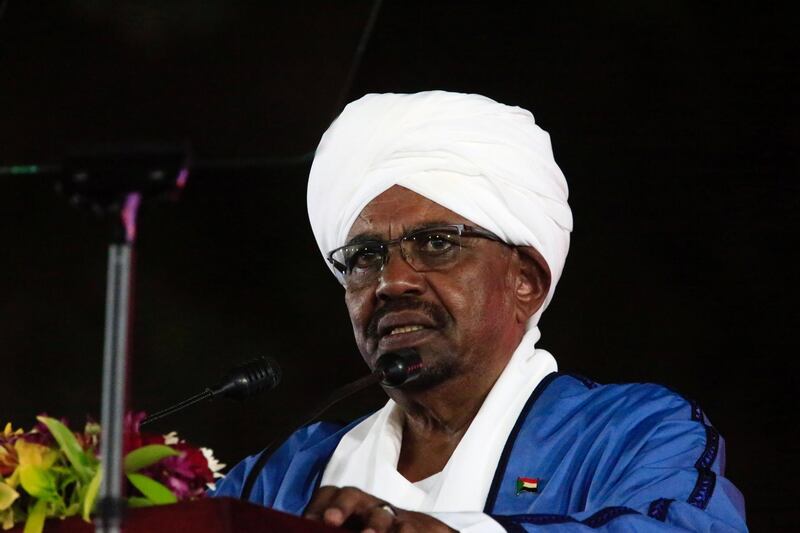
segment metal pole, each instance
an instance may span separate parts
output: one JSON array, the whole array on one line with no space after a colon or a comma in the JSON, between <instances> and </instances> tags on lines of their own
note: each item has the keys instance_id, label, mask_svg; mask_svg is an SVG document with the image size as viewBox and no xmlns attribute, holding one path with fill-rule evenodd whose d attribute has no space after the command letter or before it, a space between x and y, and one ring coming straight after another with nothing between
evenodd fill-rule
<instances>
[{"instance_id":1,"label":"metal pole","mask_svg":"<svg viewBox=\"0 0 800 533\"><path fill-rule=\"evenodd\" d=\"M107 279L105 336L104 345L101 416L101 462L103 470L99 499L98 518L96 522L96 531L107 533L119 533L122 529L122 519L125 506L123 467L124 420L127 396L127 371L129 352L128 328L131 315L130 294L133 265L133 247L136 231L136 216L141 195L134 193L127 196L125 204L120 214L123 237L120 242L113 242L109 247Z\"/></svg>"}]
</instances>

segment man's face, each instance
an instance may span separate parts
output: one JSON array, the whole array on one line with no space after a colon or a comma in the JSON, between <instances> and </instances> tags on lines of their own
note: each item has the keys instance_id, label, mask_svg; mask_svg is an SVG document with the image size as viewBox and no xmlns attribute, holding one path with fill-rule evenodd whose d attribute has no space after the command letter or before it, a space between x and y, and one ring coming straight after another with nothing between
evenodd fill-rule
<instances>
[{"instance_id":1,"label":"man's face","mask_svg":"<svg viewBox=\"0 0 800 533\"><path fill-rule=\"evenodd\" d=\"M515 250L501 243L478 238L465 240L457 262L446 271L417 272L403 259L397 246L390 247L388 259L378 279L371 285L346 291L345 300L353 326L356 342L367 364L373 369L378 357L387 352L413 347L420 353L425 369L417 382L430 385L458 376L468 376L483 372L499 374L519 341L525 322L520 319L515 295L519 282L519 257ZM385 240L395 239L413 230L432 225L463 224L475 226L472 222L405 188L394 186L371 201L362 211L348 234L348 242L358 236L369 235Z\"/></svg>"}]
</instances>

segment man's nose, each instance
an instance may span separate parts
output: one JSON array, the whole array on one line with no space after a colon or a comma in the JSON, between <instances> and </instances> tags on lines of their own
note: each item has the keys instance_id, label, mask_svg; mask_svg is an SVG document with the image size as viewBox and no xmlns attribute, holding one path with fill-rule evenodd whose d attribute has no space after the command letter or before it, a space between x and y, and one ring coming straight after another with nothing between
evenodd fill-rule
<instances>
[{"instance_id":1,"label":"man's nose","mask_svg":"<svg viewBox=\"0 0 800 533\"><path fill-rule=\"evenodd\" d=\"M379 299L390 299L409 294L421 294L424 290L426 281L424 275L416 271L406 259L399 248L391 251L386 258L384 265L379 275L376 293Z\"/></svg>"}]
</instances>

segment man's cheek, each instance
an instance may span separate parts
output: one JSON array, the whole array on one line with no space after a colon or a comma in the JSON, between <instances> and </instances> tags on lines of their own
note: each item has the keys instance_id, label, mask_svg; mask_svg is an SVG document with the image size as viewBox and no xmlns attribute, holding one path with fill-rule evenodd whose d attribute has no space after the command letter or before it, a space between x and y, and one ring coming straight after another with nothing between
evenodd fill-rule
<instances>
[{"instance_id":1,"label":"man's cheek","mask_svg":"<svg viewBox=\"0 0 800 533\"><path fill-rule=\"evenodd\" d=\"M366 326L363 319L365 311L362 305L349 296L345 296L345 302L354 331L357 333L359 328L361 327L365 328Z\"/></svg>"},{"instance_id":2,"label":"man's cheek","mask_svg":"<svg viewBox=\"0 0 800 533\"><path fill-rule=\"evenodd\" d=\"M357 346L363 358L366 360L369 352L368 341L365 337L363 333L359 328L354 326L354 338Z\"/></svg>"},{"instance_id":3,"label":"man's cheek","mask_svg":"<svg viewBox=\"0 0 800 533\"><path fill-rule=\"evenodd\" d=\"M374 351L374 347L370 346L371 341L374 345L374 339L367 338L366 330L367 330L368 321L360 318L359 316L351 314L351 323L352 323L354 339L363 359L369 364L369 356L370 352Z\"/></svg>"}]
</instances>

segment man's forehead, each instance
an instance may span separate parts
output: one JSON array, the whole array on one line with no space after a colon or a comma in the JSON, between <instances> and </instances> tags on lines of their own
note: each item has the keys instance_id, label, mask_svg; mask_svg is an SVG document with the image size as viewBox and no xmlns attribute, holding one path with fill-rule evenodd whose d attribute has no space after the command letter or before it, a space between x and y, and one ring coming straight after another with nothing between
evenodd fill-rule
<instances>
[{"instance_id":1,"label":"man's forehead","mask_svg":"<svg viewBox=\"0 0 800 533\"><path fill-rule=\"evenodd\" d=\"M427 198L401 186L394 186L379 195L367 204L357 217L348 233L347 242L362 235L389 237L395 237L407 231L440 225L453 224L472 224L470 221L439 204Z\"/></svg>"}]
</instances>

